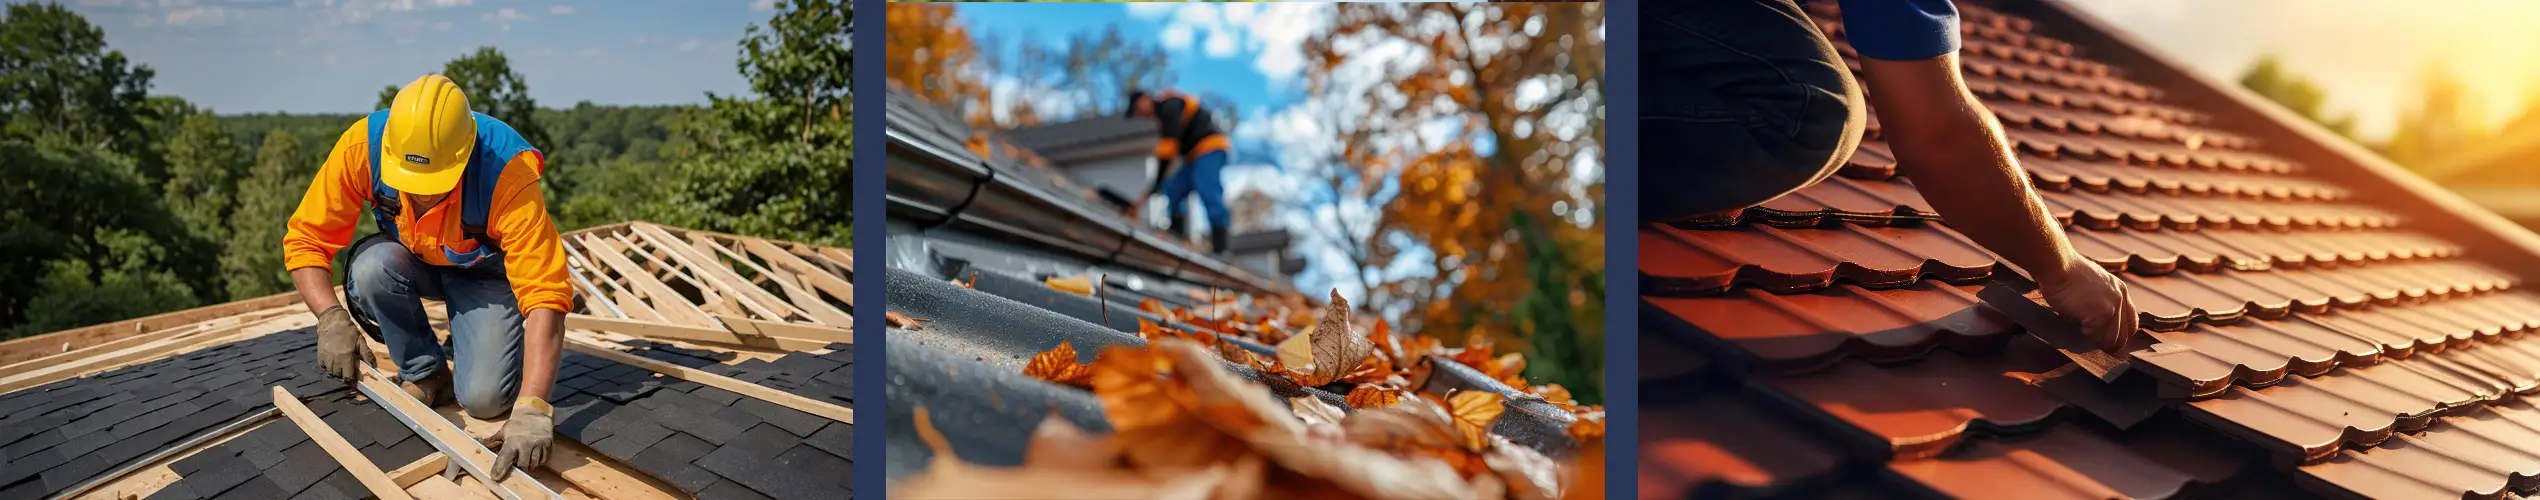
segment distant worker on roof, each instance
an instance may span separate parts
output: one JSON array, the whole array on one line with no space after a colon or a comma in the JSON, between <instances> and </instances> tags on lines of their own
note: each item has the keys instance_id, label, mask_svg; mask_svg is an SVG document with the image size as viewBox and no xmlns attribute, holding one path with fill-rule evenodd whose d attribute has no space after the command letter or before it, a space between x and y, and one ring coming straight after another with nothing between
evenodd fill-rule
<instances>
[{"instance_id":1,"label":"distant worker on roof","mask_svg":"<svg viewBox=\"0 0 2540 500\"><path fill-rule=\"evenodd\" d=\"M1133 204L1131 212L1140 215L1148 199L1160 192L1166 197L1170 214L1168 227L1178 237L1188 238L1186 199L1196 193L1207 218L1212 252L1224 252L1228 245L1231 217L1225 201L1221 175L1228 158L1230 142L1215 118L1195 97L1171 92L1152 93L1134 91L1128 94L1128 117L1156 120L1160 137L1154 153L1159 165L1150 189ZM1177 158L1183 167L1175 170Z\"/></svg>"},{"instance_id":2,"label":"distant worker on roof","mask_svg":"<svg viewBox=\"0 0 2540 500\"><path fill-rule=\"evenodd\" d=\"M1653 3L1644 14L1644 85L1642 119L1645 157L1653 159L1639 187L1647 220L1675 220L1753 206L1823 180L1843 166L1860 141L1866 121L1862 90L1833 45L1794 0ZM2121 281L2074 250L2057 221L2033 192L1998 122L1968 90L1960 75L1958 10L1949 0L1846 0L1840 3L1844 29L1868 80L1867 101L1874 107L1901 174L1909 178L1948 225L2032 275L2052 308L2079 321L2093 341L2109 352L2122 352L2138 321Z\"/></svg>"},{"instance_id":3,"label":"distant worker on roof","mask_svg":"<svg viewBox=\"0 0 2540 500\"><path fill-rule=\"evenodd\" d=\"M354 382L372 357L364 336L385 342L403 390L430 406L459 403L470 416L486 420L510 414L503 426L495 482L515 466L534 469L545 461L553 430L549 397L560 358L563 327L572 298L559 236L539 186L544 156L505 122L470 110L466 97L452 80L434 73L403 86L388 109L375 111L343 131L290 220L282 245L287 269L307 307L318 315L318 360L329 375ZM351 240L366 206L380 231L353 244L342 302L333 293L333 259ZM444 301L450 330L447 350L430 325L422 299Z\"/></svg>"}]
</instances>

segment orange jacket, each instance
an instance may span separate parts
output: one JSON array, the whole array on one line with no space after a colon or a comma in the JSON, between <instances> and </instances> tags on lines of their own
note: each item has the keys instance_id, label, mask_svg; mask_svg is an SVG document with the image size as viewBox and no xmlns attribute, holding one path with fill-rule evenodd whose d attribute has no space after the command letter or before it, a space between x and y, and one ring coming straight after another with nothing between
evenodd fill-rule
<instances>
[{"instance_id":1,"label":"orange jacket","mask_svg":"<svg viewBox=\"0 0 2540 500\"><path fill-rule=\"evenodd\" d=\"M522 313L545 307L569 313L572 295L560 238L538 184L544 158L533 150L513 157L498 182L486 223L486 236L502 249L505 269ZM368 155L367 118L355 123L341 135L289 221L283 243L286 269L330 268L335 253L350 244L358 223L369 215L367 205L373 185ZM428 265L452 266L439 249L445 243L458 252L473 251L475 243L465 237L459 214L462 198L479 194L464 192L464 186L428 210L405 210L397 216L398 238L408 249L432 249L412 253ZM417 207L411 195L402 195L405 207Z\"/></svg>"}]
</instances>

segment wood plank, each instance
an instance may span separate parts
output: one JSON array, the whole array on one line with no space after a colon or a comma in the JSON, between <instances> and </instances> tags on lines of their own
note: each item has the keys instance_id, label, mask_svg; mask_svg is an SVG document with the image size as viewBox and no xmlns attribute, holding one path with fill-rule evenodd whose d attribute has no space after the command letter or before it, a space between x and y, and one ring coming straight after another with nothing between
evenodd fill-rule
<instances>
[{"instance_id":1,"label":"wood plank","mask_svg":"<svg viewBox=\"0 0 2540 500\"><path fill-rule=\"evenodd\" d=\"M447 467L449 457L436 451L430 453L424 457L388 473L392 480L402 488L410 488L428 478L436 477Z\"/></svg>"},{"instance_id":2,"label":"wood plank","mask_svg":"<svg viewBox=\"0 0 2540 500\"><path fill-rule=\"evenodd\" d=\"M437 418L439 414L410 397L384 397L374 400L386 409L407 415L426 433L454 446L448 459L463 460L491 473L496 456L489 450L459 444L477 441L448 420ZM526 498L536 498L535 494L543 489L534 479L525 474L516 473L502 481L504 487ZM378 394L402 394L402 390L395 383L375 377L370 371L363 371L360 383Z\"/></svg>"},{"instance_id":3,"label":"wood plank","mask_svg":"<svg viewBox=\"0 0 2540 500\"><path fill-rule=\"evenodd\" d=\"M851 328L846 328L760 320L728 316L720 316L726 326L734 332L773 338L797 339L819 343L824 346L829 343L853 343L853 334Z\"/></svg>"},{"instance_id":4,"label":"wood plank","mask_svg":"<svg viewBox=\"0 0 2540 500\"><path fill-rule=\"evenodd\" d=\"M568 438L556 440L550 450L550 456L545 468L554 472L575 487L595 497L610 500L676 500L683 496L678 490L632 468L618 463L578 442Z\"/></svg>"},{"instance_id":5,"label":"wood plank","mask_svg":"<svg viewBox=\"0 0 2540 500\"><path fill-rule=\"evenodd\" d=\"M261 329L264 325L291 320L291 315L217 330L192 332L87 358L62 362L0 379L0 393L5 393L76 377L86 374L193 350L229 338L232 333ZM271 331L256 331L258 335Z\"/></svg>"},{"instance_id":6,"label":"wood plank","mask_svg":"<svg viewBox=\"0 0 2540 500\"><path fill-rule=\"evenodd\" d=\"M740 276L729 267L713 260L712 256L694 254L694 249L679 245L679 240L657 226L646 224L631 225L634 233L641 235L668 254L670 258L693 270L698 275L726 291L741 298L741 304L768 319L781 320L788 317L793 308L768 291L749 284L748 280Z\"/></svg>"},{"instance_id":7,"label":"wood plank","mask_svg":"<svg viewBox=\"0 0 2540 500\"><path fill-rule=\"evenodd\" d=\"M411 500L404 488L363 455L352 445L282 387L274 385L271 389L275 405L327 453L343 466L362 485L383 500Z\"/></svg>"},{"instance_id":8,"label":"wood plank","mask_svg":"<svg viewBox=\"0 0 2540 500\"><path fill-rule=\"evenodd\" d=\"M587 339L569 334L565 344L569 349L690 381L734 392L841 422L853 423L852 410L801 396L703 371L641 357L600 346Z\"/></svg>"},{"instance_id":9,"label":"wood plank","mask_svg":"<svg viewBox=\"0 0 2540 500\"><path fill-rule=\"evenodd\" d=\"M844 250L828 247L814 247L817 253L833 261L843 265L847 269L853 269L853 257Z\"/></svg>"},{"instance_id":10,"label":"wood plank","mask_svg":"<svg viewBox=\"0 0 2540 500\"><path fill-rule=\"evenodd\" d=\"M710 249L766 278L777 286L787 300L814 322L836 325L852 325L852 317L826 302L816 293L797 284L802 277L792 272L780 272L771 270L752 261L745 255L731 250L713 242L702 235L691 234L690 239L696 244Z\"/></svg>"},{"instance_id":11,"label":"wood plank","mask_svg":"<svg viewBox=\"0 0 2540 500\"><path fill-rule=\"evenodd\" d=\"M676 322L699 326L713 325L711 318L692 304L684 297L626 258L608 243L594 239L584 243L598 249L593 254L605 264L612 267L617 274L627 279L665 318Z\"/></svg>"},{"instance_id":12,"label":"wood plank","mask_svg":"<svg viewBox=\"0 0 2540 500\"><path fill-rule=\"evenodd\" d=\"M733 331L609 318L579 314L568 316L568 327L628 334L642 337L716 343L763 349L798 351L824 348L829 342L815 340L751 335ZM738 319L731 316L720 316L729 319Z\"/></svg>"},{"instance_id":13,"label":"wood plank","mask_svg":"<svg viewBox=\"0 0 2540 500\"><path fill-rule=\"evenodd\" d=\"M853 285L847 280L780 248L766 241L752 238L746 238L741 241L745 250L777 266L788 268L801 275L807 284L837 298L852 307L853 303Z\"/></svg>"},{"instance_id":14,"label":"wood plank","mask_svg":"<svg viewBox=\"0 0 2540 500\"><path fill-rule=\"evenodd\" d=\"M176 311L126 320L82 327L0 342L0 364L16 363L101 344L138 334L163 331L177 327L258 310L300 304L296 291Z\"/></svg>"}]
</instances>

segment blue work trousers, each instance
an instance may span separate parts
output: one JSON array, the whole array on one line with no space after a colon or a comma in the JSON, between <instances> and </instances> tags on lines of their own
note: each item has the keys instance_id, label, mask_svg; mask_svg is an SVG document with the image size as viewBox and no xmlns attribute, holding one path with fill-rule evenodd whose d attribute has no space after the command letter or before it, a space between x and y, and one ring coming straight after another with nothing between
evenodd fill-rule
<instances>
[{"instance_id":1,"label":"blue work trousers","mask_svg":"<svg viewBox=\"0 0 2540 500\"><path fill-rule=\"evenodd\" d=\"M1222 172L1229 159L1225 150L1211 152L1191 160L1168 177L1162 187L1162 192L1166 198L1171 216L1176 220L1186 216L1186 201L1195 191L1211 228L1221 232L1231 230L1231 214L1225 202Z\"/></svg>"},{"instance_id":2,"label":"blue work trousers","mask_svg":"<svg viewBox=\"0 0 2540 500\"><path fill-rule=\"evenodd\" d=\"M499 258L468 269L426 264L393 238L375 237L354 246L346 288L353 307L375 322L403 381L418 381L442 369L444 360L453 362L455 397L470 416L483 419L505 415L521 387L525 327L522 313ZM450 344L445 346L430 327L422 299L443 300L450 320Z\"/></svg>"}]
</instances>

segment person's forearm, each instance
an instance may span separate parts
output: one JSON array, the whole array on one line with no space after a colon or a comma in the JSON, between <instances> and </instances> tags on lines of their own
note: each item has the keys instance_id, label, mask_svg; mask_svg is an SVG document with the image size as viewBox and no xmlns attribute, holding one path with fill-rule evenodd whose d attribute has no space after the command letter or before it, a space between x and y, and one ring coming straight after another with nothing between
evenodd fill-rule
<instances>
[{"instance_id":1,"label":"person's forearm","mask_svg":"<svg viewBox=\"0 0 2540 500\"><path fill-rule=\"evenodd\" d=\"M1955 53L1918 61L1865 60L1868 101L1880 112L1889 146L1897 155L1899 172L1909 178L1946 224L2036 277L2041 273L2058 273L2081 262L2055 220L2033 192L2025 172L2018 165L2000 125L1964 85L1959 76Z\"/></svg>"},{"instance_id":2,"label":"person's forearm","mask_svg":"<svg viewBox=\"0 0 2540 500\"><path fill-rule=\"evenodd\" d=\"M295 288L300 295L309 311L315 314L342 304L335 292L331 270L324 267L304 267L288 271Z\"/></svg>"},{"instance_id":3,"label":"person's forearm","mask_svg":"<svg viewBox=\"0 0 2540 500\"><path fill-rule=\"evenodd\" d=\"M529 311L524 322L524 338L521 396L549 400L560 360L566 316L564 312L555 309L542 308Z\"/></svg>"}]
</instances>

